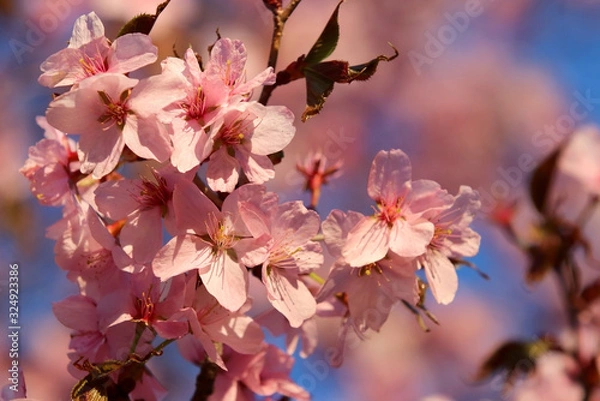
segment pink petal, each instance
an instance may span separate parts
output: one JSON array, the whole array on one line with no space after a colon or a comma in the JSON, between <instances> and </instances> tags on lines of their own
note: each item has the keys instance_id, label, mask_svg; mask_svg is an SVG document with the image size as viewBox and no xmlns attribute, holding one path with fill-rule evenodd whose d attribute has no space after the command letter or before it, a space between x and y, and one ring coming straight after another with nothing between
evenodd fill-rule
<instances>
[{"instance_id":1,"label":"pink petal","mask_svg":"<svg viewBox=\"0 0 600 401\"><path fill-rule=\"evenodd\" d=\"M175 185L173 192L173 207L175 211L178 229L183 230L192 229L199 235L207 234L206 220L211 214L213 219L221 219L221 213L211 200L207 198L193 182L187 181L181 181Z\"/></svg>"},{"instance_id":2,"label":"pink petal","mask_svg":"<svg viewBox=\"0 0 600 401\"><path fill-rule=\"evenodd\" d=\"M290 246L303 245L318 233L320 226L320 219L318 215L315 211L307 209L301 201L294 201L280 204L273 219L272 236L276 238L286 237L286 244Z\"/></svg>"},{"instance_id":3,"label":"pink petal","mask_svg":"<svg viewBox=\"0 0 600 401\"><path fill-rule=\"evenodd\" d=\"M312 294L301 280L299 280L294 272L287 272L280 269L272 269L268 275L267 268L263 266L263 280L268 292L268 298L272 305L276 309L286 317L290 323L290 327L299 328L303 321L313 316L316 312L316 302Z\"/></svg>"},{"instance_id":4,"label":"pink petal","mask_svg":"<svg viewBox=\"0 0 600 401\"><path fill-rule=\"evenodd\" d=\"M445 190L444 191L438 183L430 180L417 180L412 182L411 187L412 185L411 191L405 199L404 204L406 205L405 212L409 211L414 214L450 207L454 201L454 197Z\"/></svg>"},{"instance_id":5,"label":"pink petal","mask_svg":"<svg viewBox=\"0 0 600 401\"><path fill-rule=\"evenodd\" d=\"M411 173L411 164L407 155L400 150L392 150L390 151L380 151L373 161L368 180L368 193L371 198L376 201L385 200L387 204L393 204L398 197L406 192L410 185Z\"/></svg>"},{"instance_id":6,"label":"pink petal","mask_svg":"<svg viewBox=\"0 0 600 401\"><path fill-rule=\"evenodd\" d=\"M262 85L271 85L275 83L276 79L276 75L273 71L273 67L269 67L263 71L259 74L250 80L237 86L232 93L244 95L249 93L255 88Z\"/></svg>"},{"instance_id":7,"label":"pink petal","mask_svg":"<svg viewBox=\"0 0 600 401\"><path fill-rule=\"evenodd\" d=\"M290 143L293 138L295 133L294 120L294 115L289 109L283 106L272 106L266 107L257 103L251 109L258 117L254 131L250 140L250 144L251 153L265 156L279 151L283 149Z\"/></svg>"},{"instance_id":8,"label":"pink petal","mask_svg":"<svg viewBox=\"0 0 600 401\"><path fill-rule=\"evenodd\" d=\"M434 231L434 225L428 221L412 224L404 220L396 220L390 231L389 238L389 249L399 256L406 257L415 257L424 254L433 237Z\"/></svg>"},{"instance_id":9,"label":"pink petal","mask_svg":"<svg viewBox=\"0 0 600 401\"><path fill-rule=\"evenodd\" d=\"M138 115L149 116L160 112L170 104L184 100L186 96L186 91L187 85L183 78L180 74L159 74L140 80L131 93L128 104Z\"/></svg>"},{"instance_id":10,"label":"pink petal","mask_svg":"<svg viewBox=\"0 0 600 401\"><path fill-rule=\"evenodd\" d=\"M81 52L79 49L71 48L66 48L50 56L41 64L40 68L43 73L39 76L38 81L41 85L52 88L60 86L66 86L74 84L77 80L78 76L82 73L81 69L81 65L78 60L81 58Z\"/></svg>"},{"instance_id":11,"label":"pink petal","mask_svg":"<svg viewBox=\"0 0 600 401\"><path fill-rule=\"evenodd\" d=\"M229 257L226 252L220 252L212 258L210 268L199 274L208 292L216 298L223 307L231 311L236 311L247 301L248 277L248 273L245 267L236 262Z\"/></svg>"},{"instance_id":12,"label":"pink petal","mask_svg":"<svg viewBox=\"0 0 600 401\"><path fill-rule=\"evenodd\" d=\"M114 127L105 131L103 136L99 137L95 135L82 135L78 144L79 148L78 151L81 164L80 170L84 173L92 172L92 176L98 180L113 171L117 165L125 145L125 141L117 128Z\"/></svg>"},{"instance_id":13,"label":"pink petal","mask_svg":"<svg viewBox=\"0 0 600 401\"><path fill-rule=\"evenodd\" d=\"M207 179L207 183L213 191L227 192L231 192L234 190L239 178L238 167L239 169L239 163L235 158L228 155L226 147L222 147L211 155L206 175Z\"/></svg>"},{"instance_id":14,"label":"pink petal","mask_svg":"<svg viewBox=\"0 0 600 401\"><path fill-rule=\"evenodd\" d=\"M211 51L210 60L206 68L206 74L219 76L225 83L229 85L237 81L243 73L245 67L247 56L244 44L240 41L227 38L223 38L216 42Z\"/></svg>"},{"instance_id":15,"label":"pink petal","mask_svg":"<svg viewBox=\"0 0 600 401\"><path fill-rule=\"evenodd\" d=\"M46 115L47 122L53 127L69 134L85 134L90 132L99 130L95 125L100 125L97 121L98 117L102 115L104 110L97 91L77 89L66 93L53 100L49 105ZM84 110L83 114L79 110Z\"/></svg>"},{"instance_id":16,"label":"pink petal","mask_svg":"<svg viewBox=\"0 0 600 401\"><path fill-rule=\"evenodd\" d=\"M447 257L436 251L431 251L423 256L421 263L424 267L428 283L437 302L441 304L448 304L453 301L456 292L458 288L458 278L455 267Z\"/></svg>"},{"instance_id":17,"label":"pink petal","mask_svg":"<svg viewBox=\"0 0 600 401\"><path fill-rule=\"evenodd\" d=\"M336 258L342 256L342 250L349 232L364 216L357 212L349 211L347 214L340 210L333 210L326 219L322 222L322 228L325 244L330 254Z\"/></svg>"},{"instance_id":18,"label":"pink petal","mask_svg":"<svg viewBox=\"0 0 600 401\"><path fill-rule=\"evenodd\" d=\"M102 37L105 35L104 27L100 19L94 12L89 12L91 13L79 17L75 22L71 38L69 41L69 48L79 48L97 38Z\"/></svg>"},{"instance_id":19,"label":"pink petal","mask_svg":"<svg viewBox=\"0 0 600 401\"><path fill-rule=\"evenodd\" d=\"M352 266L357 267L361 267L384 258L389 248L390 238L390 230L386 223L370 216L363 218L348 234L348 238L342 250L342 254L345 260Z\"/></svg>"},{"instance_id":20,"label":"pink petal","mask_svg":"<svg viewBox=\"0 0 600 401\"><path fill-rule=\"evenodd\" d=\"M130 115L127 119L122 134L126 144L136 155L146 159L153 159L162 162L166 161L171 155L172 149L166 130L163 125L159 123L155 116L143 117L136 115Z\"/></svg>"},{"instance_id":21,"label":"pink petal","mask_svg":"<svg viewBox=\"0 0 600 401\"><path fill-rule=\"evenodd\" d=\"M226 374L221 374L216 377L211 395L209 396L208 401L243 401L252 399L255 396L249 390L244 388L238 384L238 381ZM248 393L247 396L237 394L241 391Z\"/></svg>"},{"instance_id":22,"label":"pink petal","mask_svg":"<svg viewBox=\"0 0 600 401\"><path fill-rule=\"evenodd\" d=\"M212 250L210 244L205 242L197 236L188 234L188 235L177 236L167 243L158 253L152 263L153 273L163 281L188 271L196 269L203 269L210 263Z\"/></svg>"},{"instance_id":23,"label":"pink petal","mask_svg":"<svg viewBox=\"0 0 600 401\"><path fill-rule=\"evenodd\" d=\"M195 120L183 122L174 121L173 126L174 134L172 135L173 147L173 151L171 157L171 163L181 172L186 172L197 166L208 157L206 149L211 147L212 142L208 136Z\"/></svg>"},{"instance_id":24,"label":"pink petal","mask_svg":"<svg viewBox=\"0 0 600 401\"><path fill-rule=\"evenodd\" d=\"M264 335L260 326L249 317L245 316L234 316L229 319L225 325L216 327L207 326L206 329L210 336L214 341L223 342L237 352L244 354L254 354L260 351L263 345Z\"/></svg>"},{"instance_id":25,"label":"pink petal","mask_svg":"<svg viewBox=\"0 0 600 401\"><path fill-rule=\"evenodd\" d=\"M98 330L98 326L96 308L95 302L90 298L80 295L75 295L53 304L52 309L57 319L65 326L74 330L84 331L94 331Z\"/></svg>"},{"instance_id":26,"label":"pink petal","mask_svg":"<svg viewBox=\"0 0 600 401\"><path fill-rule=\"evenodd\" d=\"M157 47L153 45L149 36L137 33L132 33L120 37L115 40L111 46L113 51L109 53L108 60L109 71L117 73L125 73L133 71L150 64L156 61L157 57Z\"/></svg>"},{"instance_id":27,"label":"pink petal","mask_svg":"<svg viewBox=\"0 0 600 401\"><path fill-rule=\"evenodd\" d=\"M188 326L187 322L169 321L157 321L152 324L152 326L156 331L159 336L165 339L172 339L179 338L183 336L188 333Z\"/></svg>"},{"instance_id":28,"label":"pink petal","mask_svg":"<svg viewBox=\"0 0 600 401\"><path fill-rule=\"evenodd\" d=\"M236 150L236 156L243 170L250 182L258 184L261 184L274 178L275 177L275 173L272 162L270 160L267 156L263 156L251 154L245 149L238 147Z\"/></svg>"},{"instance_id":29,"label":"pink petal","mask_svg":"<svg viewBox=\"0 0 600 401\"><path fill-rule=\"evenodd\" d=\"M108 181L100 184L94 192L96 204L99 211L107 217L113 220L119 220L124 218L140 207L138 202L131 195L139 192L138 181L134 180L120 180L118 181Z\"/></svg>"},{"instance_id":30,"label":"pink petal","mask_svg":"<svg viewBox=\"0 0 600 401\"><path fill-rule=\"evenodd\" d=\"M155 208L148 210L140 211L132 214L123 228L120 235L120 243L124 251L138 264L145 264L150 263L162 245L162 218L160 208Z\"/></svg>"},{"instance_id":31,"label":"pink petal","mask_svg":"<svg viewBox=\"0 0 600 401\"><path fill-rule=\"evenodd\" d=\"M305 244L295 252L292 255L296 265L301 272L308 272L311 270L318 269L323 265L324 259L322 248L320 244L315 242L310 242Z\"/></svg>"}]
</instances>

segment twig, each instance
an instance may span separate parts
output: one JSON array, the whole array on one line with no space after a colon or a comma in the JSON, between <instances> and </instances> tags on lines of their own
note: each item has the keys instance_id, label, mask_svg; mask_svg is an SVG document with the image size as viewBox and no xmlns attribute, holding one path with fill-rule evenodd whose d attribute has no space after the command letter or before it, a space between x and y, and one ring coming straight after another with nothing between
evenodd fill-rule
<instances>
[{"instance_id":1,"label":"twig","mask_svg":"<svg viewBox=\"0 0 600 401\"><path fill-rule=\"evenodd\" d=\"M291 0L287 7L269 8L273 15L273 24L274 24L270 50L267 67L271 67L275 70L278 58L284 28L287 21L301 1L302 0ZM264 86L259 99L259 103L266 105L276 84L268 86Z\"/></svg>"}]
</instances>

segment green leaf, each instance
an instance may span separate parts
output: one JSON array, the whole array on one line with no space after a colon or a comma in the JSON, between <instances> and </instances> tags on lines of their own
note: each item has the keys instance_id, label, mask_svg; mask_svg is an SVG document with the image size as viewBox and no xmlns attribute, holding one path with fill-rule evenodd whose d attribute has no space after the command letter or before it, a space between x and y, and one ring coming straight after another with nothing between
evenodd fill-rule
<instances>
[{"instance_id":1,"label":"green leaf","mask_svg":"<svg viewBox=\"0 0 600 401\"><path fill-rule=\"evenodd\" d=\"M155 14L141 14L135 17L125 24L118 33L117 37L132 33L138 33L149 34L155 23L158 17L164 10L170 2L172 0L167 0L162 3L158 5Z\"/></svg>"},{"instance_id":2,"label":"green leaf","mask_svg":"<svg viewBox=\"0 0 600 401\"><path fill-rule=\"evenodd\" d=\"M312 65L319 63L332 54L336 47L339 39L339 28L338 17L339 9L344 0L341 0L338 4L324 29L319 37L306 56L305 60L307 64Z\"/></svg>"}]
</instances>

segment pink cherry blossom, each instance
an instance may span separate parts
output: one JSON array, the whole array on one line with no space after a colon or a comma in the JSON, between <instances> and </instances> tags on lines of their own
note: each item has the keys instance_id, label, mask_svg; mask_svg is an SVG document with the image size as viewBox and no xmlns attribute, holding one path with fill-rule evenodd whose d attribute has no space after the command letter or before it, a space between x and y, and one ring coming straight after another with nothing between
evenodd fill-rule
<instances>
[{"instance_id":1,"label":"pink cherry blossom","mask_svg":"<svg viewBox=\"0 0 600 401\"><path fill-rule=\"evenodd\" d=\"M114 249L114 238L110 233L108 228L104 225L91 207L85 202L75 203L68 209L64 218L48 229L48 237L56 240L55 251L55 260L58 266L67 271L67 278L78 284L81 294L89 296L95 299L99 299L106 294L124 286L129 282L128 275L118 268L114 258L119 256Z\"/></svg>"},{"instance_id":2,"label":"pink cherry blossom","mask_svg":"<svg viewBox=\"0 0 600 401\"><path fill-rule=\"evenodd\" d=\"M72 330L70 347L75 352L70 356L75 360L84 358L92 362L102 362L108 359L122 359L130 353L132 342L136 331L135 322L125 322L115 325L110 325L114 320L114 308L109 297L104 297L97 301L83 295L75 295L53 304L53 311L58 320L64 325ZM147 329L143 334L136 349L138 353L144 355L151 351L152 347L150 343L155 336Z\"/></svg>"},{"instance_id":3,"label":"pink cherry blossom","mask_svg":"<svg viewBox=\"0 0 600 401\"><path fill-rule=\"evenodd\" d=\"M461 186L459 193L454 199L452 203L443 208L430 208L423 215L436 226L434 235L424 254L416 258L417 265L425 269L427 281L435 298L439 303L446 304L451 303L458 288L458 279L455 266L450 259L460 260L465 257L473 257L479 250L480 236L469 227L480 204L478 193L466 186Z\"/></svg>"},{"instance_id":4,"label":"pink cherry blossom","mask_svg":"<svg viewBox=\"0 0 600 401\"><path fill-rule=\"evenodd\" d=\"M415 197L419 198L427 194L429 188L423 188L426 194L413 193L411 182L411 165L407 156L399 149L389 151L381 151L376 155L370 171L368 183L368 194L377 204L377 211L371 216L365 217L358 222L348 235L347 241L342 251L344 257L349 264L356 267L364 266L382 259L390 250L401 257L415 257L424 253L433 236L434 230L433 224L421 217L421 213L414 211L410 203L409 197Z\"/></svg>"},{"instance_id":5,"label":"pink cherry blossom","mask_svg":"<svg viewBox=\"0 0 600 401\"><path fill-rule=\"evenodd\" d=\"M65 204L68 196L73 196L71 175L79 171L79 162L77 157L75 141L67 138L64 133L50 126L44 117L37 117L37 124L45 130L45 138L29 149L29 156L24 165L19 171L30 181L30 188L32 192L42 204L57 206Z\"/></svg>"},{"instance_id":6,"label":"pink cherry blossom","mask_svg":"<svg viewBox=\"0 0 600 401\"><path fill-rule=\"evenodd\" d=\"M258 186L246 185L235 191L226 198L220 211L192 182L181 182L176 185L173 195L173 203L178 222L184 225L179 229L188 229L186 233L177 235L160 250L153 264L154 273L163 280L191 270L197 270L199 275L207 289L224 307L232 311L239 309L247 301L248 273L243 261L245 253L254 250L252 237L239 217L238 204L243 199L248 199L254 196L262 197L264 189Z\"/></svg>"},{"instance_id":7,"label":"pink cherry blossom","mask_svg":"<svg viewBox=\"0 0 600 401\"><path fill-rule=\"evenodd\" d=\"M314 211L307 210L300 201L284 203L268 210L257 210L257 205L252 205L248 202L241 205L240 214L255 238L260 238L265 245L263 249L264 254L247 255L247 263L252 266L257 265L262 265L262 280L266 287L269 300L273 306L289 320L291 326L297 328L307 319L313 316L316 311L316 303L310 291L301 279L299 274L306 274L315 269L320 267L323 262L323 257L320 245L310 240L319 232L320 219Z\"/></svg>"},{"instance_id":8,"label":"pink cherry blossom","mask_svg":"<svg viewBox=\"0 0 600 401\"><path fill-rule=\"evenodd\" d=\"M331 361L335 366L342 363L344 343L350 327L361 337L369 330L379 331L387 319L392 306L397 302L404 300L412 304L418 300L418 288L415 273L416 268L409 259L400 258L391 253L384 258L361 267L352 267L347 263L342 255L346 238L351 233L354 226L365 217L355 212L346 213L334 209L323 223L323 232L328 249L333 256L338 258L331 270L317 297L319 302L340 293L344 293L343 300L347 307L347 313L344 317L344 321L336 354Z\"/></svg>"},{"instance_id":9,"label":"pink cherry blossom","mask_svg":"<svg viewBox=\"0 0 600 401\"><path fill-rule=\"evenodd\" d=\"M163 125L158 123L156 112L179 96L182 89L182 81L163 76L155 76L140 81L118 74L108 73L88 78L81 82L77 88L60 96L50 103L46 116L49 124L69 134L80 134L79 149L82 173L91 173L96 178L100 178L111 172L117 165L122 152L126 146L137 155L143 158L164 161L170 157L171 145Z\"/></svg>"},{"instance_id":10,"label":"pink cherry blossom","mask_svg":"<svg viewBox=\"0 0 600 401\"><path fill-rule=\"evenodd\" d=\"M205 69L206 75L219 77L231 90L231 94L248 96L253 89L262 85L271 85L275 83L275 76L273 68L269 67L249 81L244 82L245 76L245 66L247 58L247 53L244 44L240 41L227 38L222 38L215 43L211 50L210 58Z\"/></svg>"},{"instance_id":11,"label":"pink cherry blossom","mask_svg":"<svg viewBox=\"0 0 600 401\"><path fill-rule=\"evenodd\" d=\"M144 323L164 339L178 338L188 333L188 326L185 322L169 320L172 316L183 308L185 283L185 277L181 276L174 277L169 283L161 283L159 279L153 275L151 269L146 269L132 276L131 284L128 288L110 293L104 297L103 302L109 303L106 313L113 317L108 325L109 327L128 321Z\"/></svg>"},{"instance_id":12,"label":"pink cherry blossom","mask_svg":"<svg viewBox=\"0 0 600 401\"><path fill-rule=\"evenodd\" d=\"M198 61L193 50L189 48L186 52L183 60L177 58L169 57L162 62L163 73L167 76L178 77L184 81L185 92L179 99L175 99L160 115L160 120L172 124L173 153L171 157L171 162L180 172L185 172L197 166L209 156L213 146L213 141L207 130L214 123L216 118L223 112L225 106L231 101L229 89L219 77L206 75L201 69Z\"/></svg>"},{"instance_id":13,"label":"pink cherry blossom","mask_svg":"<svg viewBox=\"0 0 600 401\"><path fill-rule=\"evenodd\" d=\"M321 150L309 152L303 162L297 162L296 168L304 177L306 181L305 182L304 189L311 192L311 207L316 207L320 198L322 186L327 184L329 180L340 176L340 170L343 164L342 160L339 160L332 164Z\"/></svg>"},{"instance_id":14,"label":"pink cherry blossom","mask_svg":"<svg viewBox=\"0 0 600 401\"><path fill-rule=\"evenodd\" d=\"M134 180L107 181L99 186L95 192L95 200L99 211L105 216L115 221L127 219L119 233L119 244L135 264L149 264L163 244L163 233L162 224L164 218L166 230L173 235L177 232L172 197L175 184L184 180L191 181L195 171L191 171L185 174L178 173L172 166L166 166L158 170L152 170L152 178L142 178Z\"/></svg>"},{"instance_id":15,"label":"pink cherry blossom","mask_svg":"<svg viewBox=\"0 0 600 401\"><path fill-rule=\"evenodd\" d=\"M293 125L294 117L290 110L283 106L264 106L256 102L245 102L229 108L222 118L222 122L219 128L214 130L213 140L216 151L210 155L207 173L207 183L214 191L232 192L238 182L240 168L251 183L261 184L275 177L273 165L268 155L279 151L286 147L294 137L295 129Z\"/></svg>"},{"instance_id":16,"label":"pink cherry blossom","mask_svg":"<svg viewBox=\"0 0 600 401\"><path fill-rule=\"evenodd\" d=\"M308 401L310 397L309 393L289 378L294 361L293 358L272 345L264 344L261 351L253 355L245 355L228 350L225 360L229 370L217 374L213 393L207 400L212 401L251 401L255 399L255 395L266 396L271 396L277 393L300 401Z\"/></svg>"},{"instance_id":17,"label":"pink cherry blossom","mask_svg":"<svg viewBox=\"0 0 600 401\"><path fill-rule=\"evenodd\" d=\"M157 61L157 48L153 45L149 36L138 33L128 34L120 37L111 43L104 35L104 26L95 13L91 12L78 18L75 23L72 36L68 47L52 55L42 63L41 68L43 72L38 81L44 86L53 87L67 86L75 84L88 77L103 73L118 73L125 74Z\"/></svg>"},{"instance_id":18,"label":"pink cherry blossom","mask_svg":"<svg viewBox=\"0 0 600 401\"><path fill-rule=\"evenodd\" d=\"M223 361L216 343L226 344L237 352L244 354L254 354L261 349L264 335L258 324L245 314L251 305L249 301L241 308L234 312L225 309L216 298L209 294L205 286L196 287L196 280L188 280L186 292L186 298L193 297L191 304L172 316L172 320L187 322L192 334L177 341L182 354L185 358L193 362L198 363L204 359L204 354L223 369L227 369Z\"/></svg>"}]
</instances>

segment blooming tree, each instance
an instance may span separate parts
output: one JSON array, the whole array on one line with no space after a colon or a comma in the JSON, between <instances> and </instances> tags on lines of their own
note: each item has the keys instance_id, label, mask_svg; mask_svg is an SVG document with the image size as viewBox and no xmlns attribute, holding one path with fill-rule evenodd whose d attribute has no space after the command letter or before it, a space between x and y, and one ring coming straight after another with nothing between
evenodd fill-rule
<instances>
[{"instance_id":1,"label":"blooming tree","mask_svg":"<svg viewBox=\"0 0 600 401\"><path fill-rule=\"evenodd\" d=\"M301 358L310 355L318 344L316 317L336 317L340 321L337 348L330 363L342 364L349 333L379 332L394 304L404 305L425 326L421 313L436 321L424 304L428 288L440 305L452 302L458 290L457 268L478 252L480 236L469 227L480 205L477 192L463 185L455 196L431 180L413 180L409 156L400 149L381 150L374 156L365 190L375 204L371 215L334 209L327 217L317 213L321 187L343 167L340 161L331 165L317 148L298 169L305 177L312 202L283 201L267 186L295 133L295 115L286 106L267 104L273 90L294 80L305 79L307 92L303 122L319 113L335 84L369 79L380 63L395 58L382 55L355 67L342 60L324 61L335 49L339 35L338 16L340 1L312 49L281 71L274 71L284 25L300 2L263 1L276 20L268 67L254 78L245 79L246 50L242 41L218 36L205 60L193 50L161 60L161 73L136 80L129 73L156 61L158 52L147 34L169 1L160 5L154 15L144 14L127 23L115 39L107 39L101 19L93 12L78 18L68 47L50 56L41 66L40 84L53 88L64 87L65 91L53 98L39 123L46 137L32 148L21 172L29 179L32 191L41 203L62 208L62 218L47 231L55 242L56 261L80 292L52 305L57 319L71 330L69 371L75 376L72 400L160 400L168 389L168 383L159 383L146 363L174 342L182 356L199 369L193 400L251 400L255 398L309 400L310 394L290 378L296 345L302 337ZM270 309L258 315L253 310L249 286L261 285ZM288 338L285 351L267 342L265 331ZM549 376L561 373L560 367L548 370ZM332 266L324 266L327 254L333 258Z\"/></svg>"}]
</instances>

